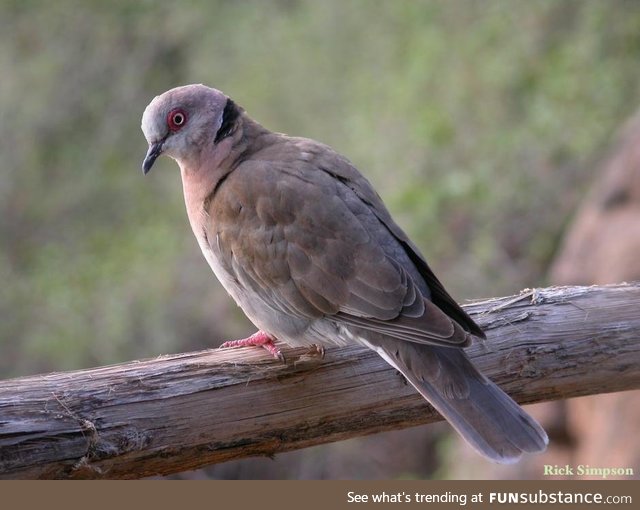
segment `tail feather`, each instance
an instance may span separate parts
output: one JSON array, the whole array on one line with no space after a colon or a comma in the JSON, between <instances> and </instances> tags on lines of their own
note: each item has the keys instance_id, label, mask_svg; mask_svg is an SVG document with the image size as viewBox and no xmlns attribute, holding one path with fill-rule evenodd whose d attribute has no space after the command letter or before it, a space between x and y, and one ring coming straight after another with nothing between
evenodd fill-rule
<instances>
[{"instance_id":1,"label":"tail feather","mask_svg":"<svg viewBox=\"0 0 640 510\"><path fill-rule=\"evenodd\" d=\"M449 422L472 447L485 456L497 462L508 463L517 461L523 453L532 453L544 451L548 442L547 436L541 426L495 384L488 380L485 384L475 381L470 382L471 389L469 397L449 399L443 396L441 392L428 382L420 382L415 380L410 382Z\"/></svg>"},{"instance_id":2,"label":"tail feather","mask_svg":"<svg viewBox=\"0 0 640 510\"><path fill-rule=\"evenodd\" d=\"M459 433L474 449L491 460L501 463L514 463L524 454L544 451L549 440L542 427L505 393L476 369L461 349L420 345L386 339L379 342L365 342L375 350L390 364L402 373L407 379Z\"/></svg>"}]
</instances>

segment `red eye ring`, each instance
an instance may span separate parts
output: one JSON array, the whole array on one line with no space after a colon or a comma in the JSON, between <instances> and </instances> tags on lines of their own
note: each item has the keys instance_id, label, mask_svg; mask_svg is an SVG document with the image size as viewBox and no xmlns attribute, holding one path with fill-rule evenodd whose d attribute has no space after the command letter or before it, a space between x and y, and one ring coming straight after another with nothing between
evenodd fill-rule
<instances>
[{"instance_id":1,"label":"red eye ring","mask_svg":"<svg viewBox=\"0 0 640 510\"><path fill-rule=\"evenodd\" d=\"M167 125L171 131L176 132L184 126L187 121L187 115L181 108L177 108L170 111L167 116Z\"/></svg>"}]
</instances>

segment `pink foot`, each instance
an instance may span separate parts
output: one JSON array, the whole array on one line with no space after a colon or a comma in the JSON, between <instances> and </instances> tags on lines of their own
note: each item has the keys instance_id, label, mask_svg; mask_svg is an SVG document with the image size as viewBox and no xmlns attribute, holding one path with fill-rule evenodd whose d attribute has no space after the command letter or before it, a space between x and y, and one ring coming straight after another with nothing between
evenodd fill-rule
<instances>
[{"instance_id":1,"label":"pink foot","mask_svg":"<svg viewBox=\"0 0 640 510\"><path fill-rule=\"evenodd\" d=\"M274 344L273 339L267 334L261 331L258 331L249 337L244 339L229 341L223 343L219 348L231 348L251 346L260 346L265 349L277 359L279 359L284 362L284 357L279 348Z\"/></svg>"}]
</instances>

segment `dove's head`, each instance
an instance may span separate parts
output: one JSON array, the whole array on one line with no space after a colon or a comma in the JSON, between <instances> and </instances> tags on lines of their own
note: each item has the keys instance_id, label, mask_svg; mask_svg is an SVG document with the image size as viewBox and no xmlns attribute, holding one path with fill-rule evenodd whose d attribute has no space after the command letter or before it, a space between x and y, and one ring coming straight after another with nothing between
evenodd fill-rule
<instances>
[{"instance_id":1,"label":"dove's head","mask_svg":"<svg viewBox=\"0 0 640 510\"><path fill-rule=\"evenodd\" d=\"M212 149L222 136L226 136L224 124L232 124L239 110L230 99L218 90L201 85L188 85L172 89L154 98L144 111L141 128L150 146L141 168L145 174L150 170L158 156L164 154L174 159L182 166L198 161L205 149Z\"/></svg>"}]
</instances>

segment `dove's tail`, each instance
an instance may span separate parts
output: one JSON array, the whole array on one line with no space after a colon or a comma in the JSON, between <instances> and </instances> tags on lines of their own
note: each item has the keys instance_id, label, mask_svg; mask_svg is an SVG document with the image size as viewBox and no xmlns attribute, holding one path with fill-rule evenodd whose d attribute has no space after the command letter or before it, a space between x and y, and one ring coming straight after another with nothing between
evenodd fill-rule
<instances>
[{"instance_id":1,"label":"dove's tail","mask_svg":"<svg viewBox=\"0 0 640 510\"><path fill-rule=\"evenodd\" d=\"M501 463L512 463L517 461L522 454L544 451L548 442L547 435L541 426L504 392L475 368L464 352L458 348L437 347L385 339L377 345L367 342L368 346L374 349L389 363L402 373L407 379L460 434L478 452L491 460Z\"/></svg>"}]
</instances>

